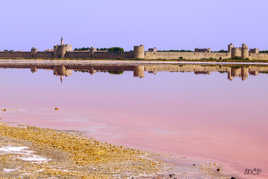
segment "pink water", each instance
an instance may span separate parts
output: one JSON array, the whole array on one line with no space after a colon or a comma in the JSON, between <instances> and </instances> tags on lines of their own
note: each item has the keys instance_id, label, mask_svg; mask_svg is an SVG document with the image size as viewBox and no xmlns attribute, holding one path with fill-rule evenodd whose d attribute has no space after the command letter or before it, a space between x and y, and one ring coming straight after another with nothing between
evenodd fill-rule
<instances>
[{"instance_id":1,"label":"pink water","mask_svg":"<svg viewBox=\"0 0 268 179\"><path fill-rule=\"evenodd\" d=\"M92 76L86 73L75 72L61 83L52 71L41 70L36 73L32 74L27 70L0 69L0 75L1 88L0 95L0 106L8 109L7 113L1 112L0 116L4 121L20 123L42 127L69 130L79 130L85 132L89 136L114 144L125 145L159 153L166 153L174 155L182 155L216 160L222 162L236 170L242 176L246 178L253 178L253 176L243 176L244 169L261 168L263 173L257 177L268 178L268 116L267 112L268 100L268 75L262 74L255 76L250 76L245 82L238 78L231 81L227 80L226 75L214 72L210 75L195 75L191 73L178 73L162 72L155 75L146 73L145 78L141 79L132 77L132 73L126 72L122 75L111 75L107 73L97 73ZM60 108L59 112L53 110L55 106Z\"/></svg>"}]
</instances>

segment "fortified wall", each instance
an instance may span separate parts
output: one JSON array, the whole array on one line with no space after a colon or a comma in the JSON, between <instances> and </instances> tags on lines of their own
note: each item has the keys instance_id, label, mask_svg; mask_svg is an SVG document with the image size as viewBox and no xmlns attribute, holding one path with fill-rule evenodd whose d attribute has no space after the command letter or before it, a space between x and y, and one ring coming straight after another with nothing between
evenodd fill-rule
<instances>
[{"instance_id":1,"label":"fortified wall","mask_svg":"<svg viewBox=\"0 0 268 179\"><path fill-rule=\"evenodd\" d=\"M93 53L89 51L85 52L73 51L71 52L67 52L65 56L65 58L80 58L97 59L126 59L133 58L133 52L116 53L104 52L95 52Z\"/></svg>"},{"instance_id":2,"label":"fortified wall","mask_svg":"<svg viewBox=\"0 0 268 179\"><path fill-rule=\"evenodd\" d=\"M182 59L193 60L210 59L227 59L231 57L229 53L218 53L200 52L145 52L145 58L143 59Z\"/></svg>"},{"instance_id":3,"label":"fortified wall","mask_svg":"<svg viewBox=\"0 0 268 179\"><path fill-rule=\"evenodd\" d=\"M242 46L237 48L233 44L229 44L228 47L228 51L226 52L212 52L210 48L206 49L195 49L195 52L163 52L154 50L154 51L149 50L151 51L144 52L144 59L156 59L154 60L161 59L178 59L197 60L214 59L218 60L227 59L239 59L260 60L268 60L268 54L261 54L257 48L251 49L249 50L248 46L246 44L242 44Z\"/></svg>"},{"instance_id":4,"label":"fortified wall","mask_svg":"<svg viewBox=\"0 0 268 179\"><path fill-rule=\"evenodd\" d=\"M157 48L151 48L147 51L145 51L144 45L134 46L133 51L131 51L120 53L114 53L106 51L99 51L92 47L91 49L83 51L73 51L72 46L68 44L64 44L62 37L59 45L55 45L52 50L43 51L39 51L35 48L32 48L31 51L0 51L0 58L12 59L16 58L31 59L46 59L59 58L82 59L134 59L157 60L207 60L212 59L216 60L231 59L237 59L260 60L268 60L268 54L258 52L260 51L256 48L250 50L246 44L244 44L240 47L236 47L232 44L228 45L228 52L212 52L210 48L200 49L196 48L194 52L181 52L161 51L157 51Z\"/></svg>"}]
</instances>

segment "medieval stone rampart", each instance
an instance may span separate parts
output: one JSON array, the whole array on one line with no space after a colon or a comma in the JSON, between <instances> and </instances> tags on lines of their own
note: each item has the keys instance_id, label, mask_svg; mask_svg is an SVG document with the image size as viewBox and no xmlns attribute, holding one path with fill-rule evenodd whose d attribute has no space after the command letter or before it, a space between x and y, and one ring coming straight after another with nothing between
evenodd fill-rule
<instances>
[{"instance_id":1,"label":"medieval stone rampart","mask_svg":"<svg viewBox=\"0 0 268 179\"><path fill-rule=\"evenodd\" d=\"M196 60L201 59L225 59L230 58L230 55L227 53L217 53L199 52L145 52L145 59L186 59L190 60L192 59Z\"/></svg>"},{"instance_id":2,"label":"medieval stone rampart","mask_svg":"<svg viewBox=\"0 0 268 179\"><path fill-rule=\"evenodd\" d=\"M102 51L96 49L92 47L90 49L82 51L73 51L72 46L68 44L64 44L62 37L59 45L55 45L52 50L43 51L39 51L34 47L29 51L4 51L0 52L0 58L8 58L13 59L17 58L34 59L39 59L64 58L77 59L81 58L86 59L134 59L157 60L207 60L214 59L212 60L236 59L261 60L268 60L268 54L259 53L259 49L255 48L249 50L248 45L244 44L240 47L236 47L232 44L228 44L228 52L223 51L219 52L212 52L210 48L204 49L195 49L195 52L187 52L161 51L157 51L157 48L153 48L149 49L150 50L145 52L144 45L134 46L133 51L123 52L109 52L108 50Z\"/></svg>"},{"instance_id":3,"label":"medieval stone rampart","mask_svg":"<svg viewBox=\"0 0 268 179\"><path fill-rule=\"evenodd\" d=\"M139 45L141 46L134 46L134 58L139 59L144 59L145 58L145 54L144 45Z\"/></svg>"},{"instance_id":4,"label":"medieval stone rampart","mask_svg":"<svg viewBox=\"0 0 268 179\"><path fill-rule=\"evenodd\" d=\"M54 57L54 53L52 52L37 52L36 57L37 58L45 58L45 59L49 58L53 58Z\"/></svg>"},{"instance_id":5,"label":"medieval stone rampart","mask_svg":"<svg viewBox=\"0 0 268 179\"><path fill-rule=\"evenodd\" d=\"M129 58L133 58L133 53L129 52L122 53L118 53L104 52L96 52L93 54L93 58L98 58L103 59L107 58L108 59L120 59Z\"/></svg>"},{"instance_id":6,"label":"medieval stone rampart","mask_svg":"<svg viewBox=\"0 0 268 179\"><path fill-rule=\"evenodd\" d=\"M268 60L268 54L266 53L260 53L258 54L250 54L249 59L252 60Z\"/></svg>"},{"instance_id":7,"label":"medieval stone rampart","mask_svg":"<svg viewBox=\"0 0 268 179\"><path fill-rule=\"evenodd\" d=\"M32 54L29 50L29 52L13 51L2 51L4 52L0 52L0 58L32 58Z\"/></svg>"},{"instance_id":8,"label":"medieval stone rampart","mask_svg":"<svg viewBox=\"0 0 268 179\"><path fill-rule=\"evenodd\" d=\"M118 59L133 58L133 52L118 53L104 52L96 52L92 53L91 51L84 51L80 52L78 51L74 51L72 52L67 52L65 56L67 58L86 58L93 59L91 58L100 59Z\"/></svg>"},{"instance_id":9,"label":"medieval stone rampart","mask_svg":"<svg viewBox=\"0 0 268 179\"><path fill-rule=\"evenodd\" d=\"M37 52L33 54L32 52L17 52L3 51L5 52L0 52L0 58L11 58L11 59L15 58L32 59L44 58L45 59L52 58L54 57L54 53L52 52Z\"/></svg>"},{"instance_id":10,"label":"medieval stone rampart","mask_svg":"<svg viewBox=\"0 0 268 179\"><path fill-rule=\"evenodd\" d=\"M79 52L80 51L75 51L73 52L67 52L65 56L67 58L91 58L92 56L92 55L89 51L85 51Z\"/></svg>"},{"instance_id":11,"label":"medieval stone rampart","mask_svg":"<svg viewBox=\"0 0 268 179\"><path fill-rule=\"evenodd\" d=\"M237 58L241 58L242 57L242 53L241 48L232 48L231 51L231 58L234 58L232 59Z\"/></svg>"}]
</instances>

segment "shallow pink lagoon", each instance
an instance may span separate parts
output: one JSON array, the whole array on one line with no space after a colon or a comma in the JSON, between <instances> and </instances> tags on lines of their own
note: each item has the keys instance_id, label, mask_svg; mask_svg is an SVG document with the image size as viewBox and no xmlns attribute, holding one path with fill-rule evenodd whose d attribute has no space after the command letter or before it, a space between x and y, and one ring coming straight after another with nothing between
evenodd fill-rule
<instances>
[{"instance_id":1,"label":"shallow pink lagoon","mask_svg":"<svg viewBox=\"0 0 268 179\"><path fill-rule=\"evenodd\" d=\"M108 73L97 73L93 75L86 73L74 72L61 83L58 76L54 76L52 71L41 70L33 74L28 70L0 69L1 90L0 95L0 106L8 109L7 113L1 112L0 116L3 121L27 124L42 127L69 130L78 130L84 132L91 137L114 144L125 145L159 153L216 160L223 163L236 170L245 178L253 178L253 176L243 176L245 169L261 168L262 172L259 177L268 178L268 75L249 76L248 80L242 81L239 77L230 82L225 74L215 73L208 75L196 75L192 73L179 73L161 72L156 75L147 73L143 79L133 77L132 72L126 72L121 75L112 75ZM54 107L59 107L60 111L54 111Z\"/></svg>"}]
</instances>

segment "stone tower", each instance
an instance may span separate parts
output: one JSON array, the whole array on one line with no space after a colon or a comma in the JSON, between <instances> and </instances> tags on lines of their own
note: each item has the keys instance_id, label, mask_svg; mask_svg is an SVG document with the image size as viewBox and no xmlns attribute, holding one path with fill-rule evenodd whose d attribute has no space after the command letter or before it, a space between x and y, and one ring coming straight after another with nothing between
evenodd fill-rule
<instances>
[{"instance_id":1,"label":"stone tower","mask_svg":"<svg viewBox=\"0 0 268 179\"><path fill-rule=\"evenodd\" d=\"M139 45L141 46L134 46L134 58L139 59L144 59L145 56L144 51L145 53L144 49L144 45Z\"/></svg>"},{"instance_id":2,"label":"stone tower","mask_svg":"<svg viewBox=\"0 0 268 179\"><path fill-rule=\"evenodd\" d=\"M36 58L38 50L36 48L32 47L31 50L31 54L32 58Z\"/></svg>"},{"instance_id":3,"label":"stone tower","mask_svg":"<svg viewBox=\"0 0 268 179\"><path fill-rule=\"evenodd\" d=\"M55 45L54 48L54 56L57 58L64 58L66 54L68 51L72 51L72 46L68 44L64 44L63 38L61 36L60 45Z\"/></svg>"},{"instance_id":4,"label":"stone tower","mask_svg":"<svg viewBox=\"0 0 268 179\"><path fill-rule=\"evenodd\" d=\"M231 50L231 58L235 59L236 58L241 58L241 50L242 49L238 48L233 47Z\"/></svg>"},{"instance_id":5,"label":"stone tower","mask_svg":"<svg viewBox=\"0 0 268 179\"><path fill-rule=\"evenodd\" d=\"M250 54L259 54L259 49L257 48L253 48L255 49L251 49L249 50Z\"/></svg>"},{"instance_id":6,"label":"stone tower","mask_svg":"<svg viewBox=\"0 0 268 179\"><path fill-rule=\"evenodd\" d=\"M249 51L248 47L244 42L242 45L241 51L241 55L242 59L245 59L249 57Z\"/></svg>"},{"instance_id":7,"label":"stone tower","mask_svg":"<svg viewBox=\"0 0 268 179\"><path fill-rule=\"evenodd\" d=\"M65 46L60 45L56 45L55 47L54 45L54 49L55 57L58 58L64 58L66 53L66 51L64 47Z\"/></svg>"},{"instance_id":8,"label":"stone tower","mask_svg":"<svg viewBox=\"0 0 268 179\"><path fill-rule=\"evenodd\" d=\"M89 51L92 53L98 52L97 51L97 49L93 47L90 47Z\"/></svg>"},{"instance_id":9,"label":"stone tower","mask_svg":"<svg viewBox=\"0 0 268 179\"><path fill-rule=\"evenodd\" d=\"M228 53L232 54L231 53L233 47L234 49L234 46L231 42L228 46Z\"/></svg>"}]
</instances>

